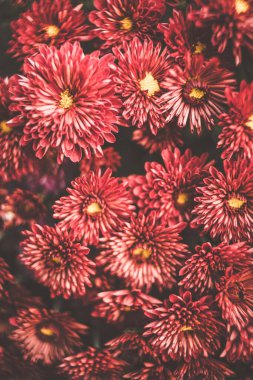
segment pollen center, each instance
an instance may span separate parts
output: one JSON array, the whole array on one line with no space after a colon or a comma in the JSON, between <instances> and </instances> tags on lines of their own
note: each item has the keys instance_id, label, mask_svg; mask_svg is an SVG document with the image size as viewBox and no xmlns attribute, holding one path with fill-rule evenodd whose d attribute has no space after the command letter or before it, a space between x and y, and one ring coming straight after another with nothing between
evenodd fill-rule
<instances>
[{"instance_id":1,"label":"pollen center","mask_svg":"<svg viewBox=\"0 0 253 380\"><path fill-rule=\"evenodd\" d=\"M71 108L74 102L73 97L70 93L68 89L64 91L60 94L60 102L59 104L61 108L67 109Z\"/></svg>"},{"instance_id":2,"label":"pollen center","mask_svg":"<svg viewBox=\"0 0 253 380\"><path fill-rule=\"evenodd\" d=\"M94 202L90 204L86 209L87 214L91 216L95 216L101 213L102 212L102 208L99 203L95 202Z\"/></svg>"},{"instance_id":3,"label":"pollen center","mask_svg":"<svg viewBox=\"0 0 253 380\"><path fill-rule=\"evenodd\" d=\"M206 45L200 42L197 42L194 46L193 54L200 54L206 49Z\"/></svg>"},{"instance_id":4,"label":"pollen center","mask_svg":"<svg viewBox=\"0 0 253 380\"><path fill-rule=\"evenodd\" d=\"M179 193L177 197L177 201L176 199L177 204L182 205L182 206L186 204L188 202L189 198L188 194L186 193Z\"/></svg>"},{"instance_id":5,"label":"pollen center","mask_svg":"<svg viewBox=\"0 0 253 380\"><path fill-rule=\"evenodd\" d=\"M11 130L12 129L8 126L6 121L1 121L0 124L0 131L4 134L6 134L10 132Z\"/></svg>"},{"instance_id":6,"label":"pollen center","mask_svg":"<svg viewBox=\"0 0 253 380\"><path fill-rule=\"evenodd\" d=\"M121 27L120 25L120 29L125 30L131 30L133 25L132 20L128 17L125 18L120 21Z\"/></svg>"},{"instance_id":7,"label":"pollen center","mask_svg":"<svg viewBox=\"0 0 253 380\"><path fill-rule=\"evenodd\" d=\"M193 328L189 326L185 325L183 327L182 325L181 331L184 331L182 332L187 331L193 331Z\"/></svg>"},{"instance_id":8,"label":"pollen center","mask_svg":"<svg viewBox=\"0 0 253 380\"><path fill-rule=\"evenodd\" d=\"M234 209L240 209L246 202L243 200L233 197L234 198L230 198L228 201L229 206Z\"/></svg>"},{"instance_id":9,"label":"pollen center","mask_svg":"<svg viewBox=\"0 0 253 380\"><path fill-rule=\"evenodd\" d=\"M246 126L253 130L253 114L251 115L250 115L246 123L245 124Z\"/></svg>"},{"instance_id":10,"label":"pollen center","mask_svg":"<svg viewBox=\"0 0 253 380\"><path fill-rule=\"evenodd\" d=\"M189 97L192 98L199 100L203 98L205 95L205 91L202 90L198 88L193 88L189 94Z\"/></svg>"},{"instance_id":11,"label":"pollen center","mask_svg":"<svg viewBox=\"0 0 253 380\"><path fill-rule=\"evenodd\" d=\"M40 330L41 333L46 336L50 337L55 335L55 331L52 329L44 327L43 326Z\"/></svg>"},{"instance_id":12,"label":"pollen center","mask_svg":"<svg viewBox=\"0 0 253 380\"><path fill-rule=\"evenodd\" d=\"M57 264L60 264L61 263L61 259L59 257L55 256L54 256L50 259Z\"/></svg>"},{"instance_id":13,"label":"pollen center","mask_svg":"<svg viewBox=\"0 0 253 380\"><path fill-rule=\"evenodd\" d=\"M235 9L237 14L246 13L249 9L250 7L247 1L243 0L235 0Z\"/></svg>"},{"instance_id":14,"label":"pollen center","mask_svg":"<svg viewBox=\"0 0 253 380\"><path fill-rule=\"evenodd\" d=\"M159 83L158 82L153 76L151 73L146 73L146 75L144 79L140 80L140 83L139 81L141 91L146 91L148 92L148 96L153 96L156 92L160 91Z\"/></svg>"},{"instance_id":15,"label":"pollen center","mask_svg":"<svg viewBox=\"0 0 253 380\"><path fill-rule=\"evenodd\" d=\"M56 25L49 25L44 28L44 29L46 33L48 36L48 37L52 38L57 36L59 34L60 30Z\"/></svg>"},{"instance_id":16,"label":"pollen center","mask_svg":"<svg viewBox=\"0 0 253 380\"><path fill-rule=\"evenodd\" d=\"M151 256L152 252L148 249L139 247L133 250L133 255L136 256L141 256L143 260L144 259L148 259Z\"/></svg>"}]
</instances>

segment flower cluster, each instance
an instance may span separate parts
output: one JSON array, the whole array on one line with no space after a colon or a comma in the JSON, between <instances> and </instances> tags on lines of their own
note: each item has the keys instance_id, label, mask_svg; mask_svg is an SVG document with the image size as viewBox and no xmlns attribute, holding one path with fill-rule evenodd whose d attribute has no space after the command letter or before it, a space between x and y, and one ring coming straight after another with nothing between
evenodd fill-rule
<instances>
[{"instance_id":1,"label":"flower cluster","mask_svg":"<svg viewBox=\"0 0 253 380\"><path fill-rule=\"evenodd\" d=\"M0 75L0 380L22 380L65 379L73 380L207 380L252 379L253 341L253 156L253 0L4 0L0 0L0 12L7 18L0 24L2 49Z\"/></svg>"}]
</instances>

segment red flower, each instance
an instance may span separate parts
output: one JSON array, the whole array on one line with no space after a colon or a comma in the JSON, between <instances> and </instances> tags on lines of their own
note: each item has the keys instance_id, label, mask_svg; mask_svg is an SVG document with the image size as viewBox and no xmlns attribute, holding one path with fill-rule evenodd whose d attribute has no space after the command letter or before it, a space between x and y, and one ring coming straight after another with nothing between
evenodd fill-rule
<instances>
[{"instance_id":1,"label":"red flower","mask_svg":"<svg viewBox=\"0 0 253 380\"><path fill-rule=\"evenodd\" d=\"M160 152L164 149L168 148L168 149L172 150L178 146L183 145L183 142L180 131L176 125L175 127L175 123L171 123L162 128L159 128L156 135L152 133L147 125L146 125L139 129L136 129L133 133L133 140L144 148L148 150L151 155L156 152Z\"/></svg>"},{"instance_id":2,"label":"red flower","mask_svg":"<svg viewBox=\"0 0 253 380\"><path fill-rule=\"evenodd\" d=\"M2 257L0 257L0 299L7 293L8 295L8 293L5 288L7 282L12 283L14 282L14 279L12 275L9 271L9 267L8 265Z\"/></svg>"},{"instance_id":3,"label":"red flower","mask_svg":"<svg viewBox=\"0 0 253 380\"><path fill-rule=\"evenodd\" d=\"M113 357L107 350L102 350L96 349L92 347L88 347L87 351L81 352L73 356L66 357L62 363L59 367L61 372L65 373L73 380L89 380L93 379L100 380L119 380L122 376L128 364L124 361Z\"/></svg>"},{"instance_id":4,"label":"red flower","mask_svg":"<svg viewBox=\"0 0 253 380\"><path fill-rule=\"evenodd\" d=\"M73 295L83 296L86 291L86 286L91 286L90 276L95 274L94 268L95 264L87 258L89 251L87 247L83 246L78 242L74 240L73 235L67 231L62 231L56 226L54 227L34 225L31 231L24 231L26 238L21 244L23 249L19 257L22 263L26 265L28 269L32 270L38 282L49 287L52 297L63 295L65 299Z\"/></svg>"},{"instance_id":5,"label":"red flower","mask_svg":"<svg viewBox=\"0 0 253 380\"><path fill-rule=\"evenodd\" d=\"M218 288L220 290L216 297L218 304L222 311L222 317L231 325L236 327L240 330L244 328L248 323L252 322L253 318L253 268L246 269L236 274L231 274L231 270L229 267L226 272L226 276L222 279L220 284Z\"/></svg>"},{"instance_id":6,"label":"red flower","mask_svg":"<svg viewBox=\"0 0 253 380\"><path fill-rule=\"evenodd\" d=\"M158 129L164 127L165 123L165 119L163 115L159 104L159 100L164 92L164 83L169 72L169 68L171 64L168 56L168 52L166 48L162 50L160 43L155 46L152 41L147 39L142 42L137 38L134 39L120 47L113 48L113 51L118 61L114 79L117 85L117 90L122 98L124 108L123 115L125 119L130 121L133 126L142 127L147 123L153 134L156 134Z\"/></svg>"},{"instance_id":7,"label":"red flower","mask_svg":"<svg viewBox=\"0 0 253 380\"><path fill-rule=\"evenodd\" d=\"M133 288L139 288L149 291L153 284L164 288L171 288L175 281L177 270L181 263L182 258L184 258L187 251L187 246L181 243L180 233L185 227L184 222L171 227L167 227L159 221L156 214L152 213L147 216L142 214L132 217L130 222L126 223L119 232L115 232L109 239L103 239L102 250L98 259L98 263L104 265L106 270L115 275L126 280L126 283Z\"/></svg>"},{"instance_id":8,"label":"red flower","mask_svg":"<svg viewBox=\"0 0 253 380\"><path fill-rule=\"evenodd\" d=\"M23 124L21 120L14 122L13 121L15 114L10 111L11 100L10 97L10 83L13 77L9 78L0 78L0 149L1 153L0 158L0 170L2 178L5 182L12 180L19 180L30 171L32 171L33 165L31 158L28 154L28 151L21 147L20 140L22 136Z\"/></svg>"},{"instance_id":9,"label":"red flower","mask_svg":"<svg viewBox=\"0 0 253 380\"><path fill-rule=\"evenodd\" d=\"M203 178L212 162L207 163L208 154L203 154L199 157L193 156L191 151L188 148L182 155L177 147L173 152L168 149L162 151L162 157L164 162L164 166L159 163L153 162L147 162L145 166L146 172L146 177L142 182L140 186L135 186L134 192L139 198L137 203L140 208L144 208L145 211L152 210L156 210L158 216L162 218L166 221L171 219L177 221L190 220L196 192L196 186L201 184Z\"/></svg>"},{"instance_id":10,"label":"red flower","mask_svg":"<svg viewBox=\"0 0 253 380\"><path fill-rule=\"evenodd\" d=\"M98 303L95 308L92 314L95 317L106 318L108 322L114 322L123 321L129 313L133 313L146 311L151 308L160 304L161 302L157 299L143 293L137 289L130 290L124 289L126 290L121 290L104 292L98 293Z\"/></svg>"},{"instance_id":11,"label":"red flower","mask_svg":"<svg viewBox=\"0 0 253 380\"><path fill-rule=\"evenodd\" d=\"M241 158L247 158L251 161L253 154L253 83L248 84L243 80L240 85L240 91L236 92L229 88L226 91L227 100L230 108L228 113L224 113L219 116L220 121L218 126L222 127L222 131L219 136L219 141L217 146L223 150L222 155L222 159Z\"/></svg>"},{"instance_id":12,"label":"red flower","mask_svg":"<svg viewBox=\"0 0 253 380\"><path fill-rule=\"evenodd\" d=\"M225 380L229 378L233 377L234 373L227 365L213 358L198 358L200 359L188 361L181 364L179 366L174 373L175 377L175 380L193 380L200 379L221 380Z\"/></svg>"},{"instance_id":13,"label":"red flower","mask_svg":"<svg viewBox=\"0 0 253 380\"><path fill-rule=\"evenodd\" d=\"M0 216L3 222L5 228L27 224L29 225L44 218L46 209L40 197L30 191L17 188L12 194L6 196L0 207Z\"/></svg>"},{"instance_id":14,"label":"red flower","mask_svg":"<svg viewBox=\"0 0 253 380\"><path fill-rule=\"evenodd\" d=\"M219 60L215 58L205 61L202 55L196 55L191 57L189 53L185 58L185 67L175 64L169 71L163 83L164 93L161 97L160 101L160 105L167 116L166 121L169 122L175 117L177 118L179 127L185 127L189 123L192 134L196 130L200 135L204 124L209 130L214 124L214 117L216 117L223 111L226 101L225 92L225 88L229 86L234 86L235 82L231 73L227 70L220 67Z\"/></svg>"},{"instance_id":15,"label":"red flower","mask_svg":"<svg viewBox=\"0 0 253 380\"><path fill-rule=\"evenodd\" d=\"M202 294L209 290L214 289L216 284L225 273L226 268L231 266L238 271L246 268L250 265L253 265L253 260L251 257L253 250L247 243L243 242L228 245L222 243L214 248L210 243L205 243L201 246L195 246L196 253L189 259L186 262L179 272L180 276L184 276L179 285L184 287L186 290L191 289L195 292Z\"/></svg>"},{"instance_id":16,"label":"red flower","mask_svg":"<svg viewBox=\"0 0 253 380\"><path fill-rule=\"evenodd\" d=\"M29 360L33 362L40 360L46 364L50 364L62 358L67 355L72 353L74 348L81 346L81 340L79 334L83 334L86 330L86 326L78 323L67 314L69 313L61 313L44 309L38 310L40 309L31 308L26 310L20 310L17 317L10 319L10 323L15 327L10 336L10 338L21 348L25 360Z\"/></svg>"},{"instance_id":17,"label":"red flower","mask_svg":"<svg viewBox=\"0 0 253 380\"><path fill-rule=\"evenodd\" d=\"M87 24L86 17L82 10L82 4L73 7L70 0L54 0L53 2L50 0L39 0L33 2L30 9L21 14L18 20L12 21L11 26L13 33L9 51L13 56L21 60L27 55L31 55L38 51L41 44L54 45L58 47L67 41L72 43L76 41L86 41L92 38L90 32L90 28Z\"/></svg>"},{"instance_id":18,"label":"red flower","mask_svg":"<svg viewBox=\"0 0 253 380\"><path fill-rule=\"evenodd\" d=\"M120 154L116 151L114 147L108 147L103 150L103 155L102 157L98 157L93 155L90 159L84 158L80 163L80 170L82 175L87 174L88 174L91 169L92 171L96 172L100 169L104 172L107 168L111 169L113 173L117 172L118 169L121 165L121 158Z\"/></svg>"},{"instance_id":19,"label":"red flower","mask_svg":"<svg viewBox=\"0 0 253 380\"><path fill-rule=\"evenodd\" d=\"M220 357L225 357L229 362L233 362L240 361L247 362L251 364L253 359L253 327L251 323L250 325L246 326L242 329L238 330L238 329L229 325L227 327L228 335L225 348Z\"/></svg>"},{"instance_id":20,"label":"red flower","mask_svg":"<svg viewBox=\"0 0 253 380\"><path fill-rule=\"evenodd\" d=\"M57 201L53 207L54 211L54 217L60 219L59 227L63 230L72 230L78 239L83 239L89 244L97 245L100 234L106 236L119 227L125 220L129 218L133 208L130 197L124 185L116 178L111 177L111 170L107 169L104 174L91 172L85 176L79 177L71 182L72 188L67 189L69 195L61 198Z\"/></svg>"},{"instance_id":21,"label":"red flower","mask_svg":"<svg viewBox=\"0 0 253 380\"><path fill-rule=\"evenodd\" d=\"M253 45L252 41L253 31L252 27L253 23L253 19L252 0L237 0L233 1L229 0L218 0L214 1L210 0L194 0L198 7L198 8L191 11L188 16L195 24L198 27L209 27L212 31L212 36L211 41L214 46L217 46L219 53L223 53L227 47L231 45L232 47L236 65L241 64L242 54L241 49L244 45L251 51L253 51Z\"/></svg>"},{"instance_id":22,"label":"red flower","mask_svg":"<svg viewBox=\"0 0 253 380\"><path fill-rule=\"evenodd\" d=\"M235 241L252 240L253 224L252 225L253 211L253 165L245 160L240 160L235 162L224 161L224 174L220 172L214 167L210 168L210 176L204 180L204 185L196 189L200 196L195 198L197 205L193 211L198 215L192 222L203 227L204 232L209 232L212 238L218 238L226 242Z\"/></svg>"},{"instance_id":23,"label":"red flower","mask_svg":"<svg viewBox=\"0 0 253 380\"><path fill-rule=\"evenodd\" d=\"M90 12L89 19L96 27L94 33L97 36L101 39L106 41L105 46L119 44L126 40L131 41L136 36L142 39L147 37L148 35L152 36L156 36L156 27L161 17L165 10L164 0L102 0L95 0L94 5L97 10Z\"/></svg>"},{"instance_id":24,"label":"red flower","mask_svg":"<svg viewBox=\"0 0 253 380\"><path fill-rule=\"evenodd\" d=\"M27 120L21 142L25 146L31 141L37 157L42 158L50 148L57 148L58 154L58 163L62 162L65 155L75 162L80 161L83 153L88 159L93 151L96 154L102 154L101 146L105 141L114 142L115 138L112 133L118 130L115 124L118 120L118 109L121 105L120 101L114 94L114 85L112 79L113 56L108 54L99 59L99 51L84 55L79 43L71 44L67 42L58 50L54 47L43 45L39 48L39 53L26 60L23 69L26 76L16 76L11 88L13 104L10 108L20 113ZM105 115L101 119L101 112Z\"/></svg>"},{"instance_id":25,"label":"red flower","mask_svg":"<svg viewBox=\"0 0 253 380\"><path fill-rule=\"evenodd\" d=\"M146 326L147 331L144 334L144 336L151 336L149 342L156 352L161 354L165 361L170 357L174 360L182 358L188 359L192 358L196 359L200 356L206 357L219 349L220 345L220 336L224 325L216 319L216 312L211 307L212 302L210 297L203 297L196 301L192 301L192 296L190 292L185 292L182 297L172 294L169 298L171 306L166 304L162 307L144 313L155 321Z\"/></svg>"},{"instance_id":26,"label":"red flower","mask_svg":"<svg viewBox=\"0 0 253 380\"><path fill-rule=\"evenodd\" d=\"M174 377L170 369L167 368L167 365L165 365L158 363L145 362L143 364L143 368L136 372L126 374L123 378L134 380L174 380Z\"/></svg>"}]
</instances>

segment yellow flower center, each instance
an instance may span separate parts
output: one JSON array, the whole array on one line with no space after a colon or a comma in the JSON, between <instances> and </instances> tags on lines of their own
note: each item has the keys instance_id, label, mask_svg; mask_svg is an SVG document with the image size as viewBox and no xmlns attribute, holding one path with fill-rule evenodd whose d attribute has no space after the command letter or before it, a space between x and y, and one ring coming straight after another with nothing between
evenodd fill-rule
<instances>
[{"instance_id":1,"label":"yellow flower center","mask_svg":"<svg viewBox=\"0 0 253 380\"><path fill-rule=\"evenodd\" d=\"M46 33L48 36L48 37L52 38L57 36L59 34L60 30L56 25L49 25L44 28L44 29Z\"/></svg>"},{"instance_id":2,"label":"yellow flower center","mask_svg":"<svg viewBox=\"0 0 253 380\"><path fill-rule=\"evenodd\" d=\"M194 45L194 49L193 54L200 54L206 49L206 45L200 42L198 42Z\"/></svg>"},{"instance_id":3,"label":"yellow flower center","mask_svg":"<svg viewBox=\"0 0 253 380\"><path fill-rule=\"evenodd\" d=\"M71 108L74 102L73 97L70 93L68 89L64 91L60 94L60 102L59 104L61 108L67 109Z\"/></svg>"},{"instance_id":4,"label":"yellow flower center","mask_svg":"<svg viewBox=\"0 0 253 380\"><path fill-rule=\"evenodd\" d=\"M86 209L87 214L91 216L95 216L101 213L102 212L102 208L99 203L95 202L94 202L90 204Z\"/></svg>"},{"instance_id":5,"label":"yellow flower center","mask_svg":"<svg viewBox=\"0 0 253 380\"><path fill-rule=\"evenodd\" d=\"M189 326L185 325L181 328L181 331L185 332L186 331L193 331L193 328Z\"/></svg>"},{"instance_id":6,"label":"yellow flower center","mask_svg":"<svg viewBox=\"0 0 253 380\"><path fill-rule=\"evenodd\" d=\"M135 248L133 251L133 255L137 256L141 256L143 260L144 259L148 259L151 255L152 253L149 249L138 247L140 248Z\"/></svg>"},{"instance_id":7,"label":"yellow flower center","mask_svg":"<svg viewBox=\"0 0 253 380\"><path fill-rule=\"evenodd\" d=\"M54 258L53 256L51 260L57 264L60 264L61 263L61 259L58 257L54 256Z\"/></svg>"},{"instance_id":8,"label":"yellow flower center","mask_svg":"<svg viewBox=\"0 0 253 380\"><path fill-rule=\"evenodd\" d=\"M178 204L183 206L184 205L188 202L189 198L188 194L186 193L179 193L176 201L177 203Z\"/></svg>"},{"instance_id":9,"label":"yellow flower center","mask_svg":"<svg viewBox=\"0 0 253 380\"><path fill-rule=\"evenodd\" d=\"M131 30L133 25L132 20L128 17L125 18L120 21L121 27L120 25L120 29L125 30Z\"/></svg>"},{"instance_id":10,"label":"yellow flower center","mask_svg":"<svg viewBox=\"0 0 253 380\"><path fill-rule=\"evenodd\" d=\"M243 0L235 0L235 9L237 14L246 13L249 9L250 7L247 1Z\"/></svg>"},{"instance_id":11,"label":"yellow flower center","mask_svg":"<svg viewBox=\"0 0 253 380\"><path fill-rule=\"evenodd\" d=\"M1 121L0 124L0 129L3 134L6 134L10 132L11 130L12 129L8 126L6 121Z\"/></svg>"},{"instance_id":12,"label":"yellow flower center","mask_svg":"<svg viewBox=\"0 0 253 380\"><path fill-rule=\"evenodd\" d=\"M160 89L158 81L154 78L152 74L147 72L145 78L139 81L141 91L146 91L148 92L148 96L153 96L156 92L160 91Z\"/></svg>"},{"instance_id":13,"label":"yellow flower center","mask_svg":"<svg viewBox=\"0 0 253 380\"><path fill-rule=\"evenodd\" d=\"M189 97L200 100L201 99L205 96L205 91L202 90L198 88L193 88L189 94Z\"/></svg>"},{"instance_id":14,"label":"yellow flower center","mask_svg":"<svg viewBox=\"0 0 253 380\"><path fill-rule=\"evenodd\" d=\"M41 333L46 336L50 337L55 335L55 331L54 330L50 328L42 327L40 330Z\"/></svg>"},{"instance_id":15,"label":"yellow flower center","mask_svg":"<svg viewBox=\"0 0 253 380\"><path fill-rule=\"evenodd\" d=\"M228 202L229 206L234 209L240 209L246 202L246 201L233 197L229 199Z\"/></svg>"},{"instance_id":16,"label":"yellow flower center","mask_svg":"<svg viewBox=\"0 0 253 380\"><path fill-rule=\"evenodd\" d=\"M253 114L251 115L250 115L246 123L245 124L246 126L253 130Z\"/></svg>"}]
</instances>

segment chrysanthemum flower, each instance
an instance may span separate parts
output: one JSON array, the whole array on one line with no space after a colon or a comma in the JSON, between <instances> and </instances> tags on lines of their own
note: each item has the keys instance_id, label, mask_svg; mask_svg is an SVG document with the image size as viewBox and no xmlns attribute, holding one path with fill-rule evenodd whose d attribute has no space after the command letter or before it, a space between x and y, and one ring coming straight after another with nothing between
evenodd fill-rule
<instances>
[{"instance_id":1,"label":"chrysanthemum flower","mask_svg":"<svg viewBox=\"0 0 253 380\"><path fill-rule=\"evenodd\" d=\"M69 195L61 198L57 201L53 207L54 211L54 217L60 219L59 227L63 230L73 230L78 239L84 239L88 244L97 245L100 234L106 236L119 227L125 220L129 218L132 210L131 199L125 186L116 178L111 177L111 170L107 169L104 174L91 172L85 176L79 177L71 182L72 188L67 189Z\"/></svg>"},{"instance_id":2,"label":"chrysanthemum flower","mask_svg":"<svg viewBox=\"0 0 253 380\"><path fill-rule=\"evenodd\" d=\"M245 270L235 274L232 274L231 268L227 268L226 275L222 278L218 287L219 291L216 297L217 302L222 312L222 316L230 325L235 326L240 330L244 328L248 323L252 322L253 318L253 268L245 269Z\"/></svg>"},{"instance_id":3,"label":"chrysanthemum flower","mask_svg":"<svg viewBox=\"0 0 253 380\"><path fill-rule=\"evenodd\" d=\"M172 295L169 298L171 306L165 302L164 306L144 313L149 317L155 320L146 326L147 331L143 335L150 337L149 342L156 352L161 355L165 360L170 356L174 361L183 358L188 359L192 358L196 359L200 356L206 357L219 349L221 335L223 328L223 324L216 319L216 313L212 308L212 299L209 297L203 297L196 301L192 301L192 296L190 292L185 292L182 296Z\"/></svg>"},{"instance_id":4,"label":"chrysanthemum flower","mask_svg":"<svg viewBox=\"0 0 253 380\"><path fill-rule=\"evenodd\" d=\"M246 47L251 51L253 51L253 44L252 40L253 32L253 17L252 0L218 0L214 1L210 0L195 0L197 7L191 10L188 16L195 24L198 27L209 27L212 31L212 36L211 41L213 45L217 47L219 53L223 53L228 47L232 46L233 54L237 65L241 64L242 56L242 46Z\"/></svg>"},{"instance_id":5,"label":"chrysanthemum flower","mask_svg":"<svg viewBox=\"0 0 253 380\"><path fill-rule=\"evenodd\" d=\"M175 124L176 123L171 123L162 128L159 128L156 135L152 133L147 125L146 125L139 129L137 129L133 132L133 136L132 140L142 146L149 151L150 155L156 152L160 152L164 149L168 148L172 150L177 147L183 145L183 140L181 136L181 132Z\"/></svg>"},{"instance_id":6,"label":"chrysanthemum flower","mask_svg":"<svg viewBox=\"0 0 253 380\"><path fill-rule=\"evenodd\" d=\"M189 122L191 133L195 130L200 134L204 124L209 130L214 124L214 117L217 117L224 109L224 105L226 102L225 89L230 86L234 86L235 82L232 77L232 73L221 67L217 58L213 58L205 61L202 55L193 55L187 54L185 57L185 67L182 67L178 64L174 64L167 74L163 84L164 93L161 97L160 102L160 106L167 115L166 119L167 123L175 117L177 118L178 126L184 128Z\"/></svg>"},{"instance_id":7,"label":"chrysanthemum flower","mask_svg":"<svg viewBox=\"0 0 253 380\"><path fill-rule=\"evenodd\" d=\"M118 61L114 79L117 85L117 91L120 95L122 99L124 108L123 113L124 118L139 128L144 126L144 124L148 124L153 134L156 134L158 129L164 127L165 123L165 118L162 114L161 108L159 104L159 100L164 92L164 84L169 72L169 68L171 64L167 49L162 49L160 44L155 45L151 40L146 39L142 42L137 38L134 39L120 47L116 47L112 50Z\"/></svg>"},{"instance_id":8,"label":"chrysanthemum flower","mask_svg":"<svg viewBox=\"0 0 253 380\"><path fill-rule=\"evenodd\" d=\"M26 11L16 20L11 22L12 33L13 33L9 51L13 56L21 60L28 55L31 55L38 51L40 44L54 45L58 47L67 41L72 43L76 41L86 41L92 38L90 31L90 28L87 23L87 18L83 12L82 8L82 4L73 7L70 0L37 0L32 3L31 8Z\"/></svg>"},{"instance_id":9,"label":"chrysanthemum flower","mask_svg":"<svg viewBox=\"0 0 253 380\"><path fill-rule=\"evenodd\" d=\"M102 157L98 157L94 155L89 159L85 158L80 162L80 170L82 175L89 173L90 169L96 172L100 169L104 172L107 168L111 169L113 173L117 172L118 169L121 165L121 158L120 154L116 151L114 147L108 147L103 150L103 155Z\"/></svg>"},{"instance_id":10,"label":"chrysanthemum flower","mask_svg":"<svg viewBox=\"0 0 253 380\"><path fill-rule=\"evenodd\" d=\"M220 133L217 147L222 149L222 159L241 158L247 158L251 161L253 154L253 83L248 84L243 80L240 85L240 92L232 91L231 87L226 89L227 102L230 107L228 113L224 113L219 116L220 121L218 126L222 127L222 132Z\"/></svg>"},{"instance_id":11,"label":"chrysanthemum flower","mask_svg":"<svg viewBox=\"0 0 253 380\"><path fill-rule=\"evenodd\" d=\"M179 273L183 278L178 285L184 286L186 290L190 289L201 294L207 291L215 288L215 285L225 273L226 268L231 267L238 271L246 268L250 265L253 265L253 261L252 257L253 249L246 242L240 242L235 244L227 245L223 243L217 246L212 246L211 243L205 243L201 246L196 246L195 250L196 252L189 258L181 269Z\"/></svg>"},{"instance_id":12,"label":"chrysanthemum flower","mask_svg":"<svg viewBox=\"0 0 253 380\"><path fill-rule=\"evenodd\" d=\"M85 325L78 323L67 313L63 313L41 309L30 308L26 310L20 310L17 316L10 319L10 323L14 328L10 336L10 337L21 349L25 360L29 360L32 362L41 361L46 364L50 364L61 359L65 356L73 353L75 348L81 346L80 334L84 334L87 328Z\"/></svg>"},{"instance_id":13,"label":"chrysanthemum flower","mask_svg":"<svg viewBox=\"0 0 253 380\"><path fill-rule=\"evenodd\" d=\"M233 377L234 373L225 363L217 360L213 358L200 358L196 360L186 361L179 365L179 366L174 373L175 380L193 380L200 379L221 380L225 380L231 377Z\"/></svg>"},{"instance_id":14,"label":"chrysanthemum flower","mask_svg":"<svg viewBox=\"0 0 253 380\"><path fill-rule=\"evenodd\" d=\"M162 157L164 162L164 166L156 162L147 162L145 166L146 172L146 177L139 186L136 186L134 192L139 198L137 203L140 208L144 208L146 211L154 209L160 217L166 220L173 219L177 221L190 220L192 209L194 205L194 198L196 194L196 186L200 185L212 162L207 163L208 154L203 154L199 157L193 156L191 151L188 148L182 155L178 148L175 148L173 152L168 149L162 150Z\"/></svg>"},{"instance_id":15,"label":"chrysanthemum flower","mask_svg":"<svg viewBox=\"0 0 253 380\"><path fill-rule=\"evenodd\" d=\"M120 44L126 40L131 41L136 36L142 39L146 38L148 36L154 36L157 32L156 27L161 17L165 10L165 0L105 0L95 0L94 5L97 10L90 12L89 19L96 27L93 33L102 40L106 41L105 46L109 46L113 44Z\"/></svg>"},{"instance_id":16,"label":"chrysanthemum flower","mask_svg":"<svg viewBox=\"0 0 253 380\"><path fill-rule=\"evenodd\" d=\"M0 300L6 293L5 285L9 282L12 283L14 282L14 279L12 275L9 271L9 267L8 265L2 257L0 257Z\"/></svg>"},{"instance_id":17,"label":"chrysanthemum flower","mask_svg":"<svg viewBox=\"0 0 253 380\"><path fill-rule=\"evenodd\" d=\"M119 380L122 376L128 364L125 361L115 358L109 351L96 349L92 347L88 347L87 351L81 352L73 356L66 357L60 365L60 371L66 374L73 380L88 380L92 379L101 380Z\"/></svg>"},{"instance_id":18,"label":"chrysanthemum flower","mask_svg":"<svg viewBox=\"0 0 253 380\"><path fill-rule=\"evenodd\" d=\"M9 88L13 77L9 78L0 78L0 149L1 153L0 158L0 170L2 178L5 182L12 180L19 180L33 168L31 157L28 155L28 151L20 145L20 140L22 136L23 126L22 120L18 120L17 122L12 122L15 115L10 109L11 102Z\"/></svg>"},{"instance_id":19,"label":"chrysanthemum flower","mask_svg":"<svg viewBox=\"0 0 253 380\"><path fill-rule=\"evenodd\" d=\"M175 278L178 268L181 264L181 260L185 257L187 250L187 246L181 242L180 232L184 229L185 223L180 223L171 227L168 227L160 222L154 212L147 216L143 214L137 216L132 216L131 221L126 223L120 231L113 233L109 239L103 239L102 249L97 259L99 263L105 266L105 270L121 278L125 279L127 284L134 288L144 289L149 291L153 284L164 288L170 288L175 282Z\"/></svg>"},{"instance_id":20,"label":"chrysanthemum flower","mask_svg":"<svg viewBox=\"0 0 253 380\"><path fill-rule=\"evenodd\" d=\"M28 190L24 190L17 188L14 192L9 195L7 195L5 199L2 203L0 207L0 218L2 219L4 227L5 228L27 224L31 224L35 222L42 220L45 215L46 210L44 205L40 197L33 193Z\"/></svg>"},{"instance_id":21,"label":"chrysanthemum flower","mask_svg":"<svg viewBox=\"0 0 253 380\"><path fill-rule=\"evenodd\" d=\"M91 286L90 276L95 274L94 268L96 264L87 258L89 251L87 247L83 246L73 238L73 234L67 231L63 231L57 226L54 227L34 225L31 231L24 231L26 239L21 243L22 251L19 257L21 261L28 269L32 270L38 282L48 287L53 297L61 295L68 299L71 295L81 296L85 294L86 290L86 286Z\"/></svg>"},{"instance_id":22,"label":"chrysanthemum flower","mask_svg":"<svg viewBox=\"0 0 253 380\"><path fill-rule=\"evenodd\" d=\"M198 215L192 222L197 226L203 226L203 232L209 232L212 238L218 238L227 242L231 241L238 242L236 241L252 240L253 226L252 220L253 216L253 165L245 160L237 161L224 161L224 174L213 167L210 168L210 174L208 178L204 179L204 186L196 188L199 196L195 198L197 205L193 211Z\"/></svg>"},{"instance_id":23,"label":"chrysanthemum flower","mask_svg":"<svg viewBox=\"0 0 253 380\"><path fill-rule=\"evenodd\" d=\"M130 373L124 375L124 378L134 380L173 380L174 378L172 371L168 368L168 365L164 365L159 363L155 363L144 361L143 366L139 371Z\"/></svg>"},{"instance_id":24,"label":"chrysanthemum flower","mask_svg":"<svg viewBox=\"0 0 253 380\"><path fill-rule=\"evenodd\" d=\"M236 327L227 325L228 335L225 348L220 357L224 357L230 362L242 361L245 362L252 363L253 357L253 327L252 323L246 326L242 329L238 330Z\"/></svg>"},{"instance_id":25,"label":"chrysanthemum flower","mask_svg":"<svg viewBox=\"0 0 253 380\"><path fill-rule=\"evenodd\" d=\"M65 155L75 162L80 161L83 153L89 158L92 152L102 155L101 145L106 141L114 142L115 138L112 133L119 131L116 125L118 121L118 110L122 104L114 94L114 84L112 80L113 55L108 54L99 59L99 52L95 52L85 55L79 43L71 44L67 42L59 49L42 45L39 49L39 53L27 59L23 67L25 76L16 76L11 86L12 98L12 109L20 113L22 117L26 119L26 124L21 142L24 146L31 142L38 158L42 158L50 148L56 148L58 152L58 163L62 162Z\"/></svg>"},{"instance_id":26,"label":"chrysanthemum flower","mask_svg":"<svg viewBox=\"0 0 253 380\"><path fill-rule=\"evenodd\" d=\"M141 314L151 308L160 304L161 302L157 299L141 292L140 290L136 289L130 290L124 289L122 290L111 291L98 293L98 304L96 305L92 314L95 317L106 318L108 322L115 322L122 321L130 314Z\"/></svg>"}]
</instances>

